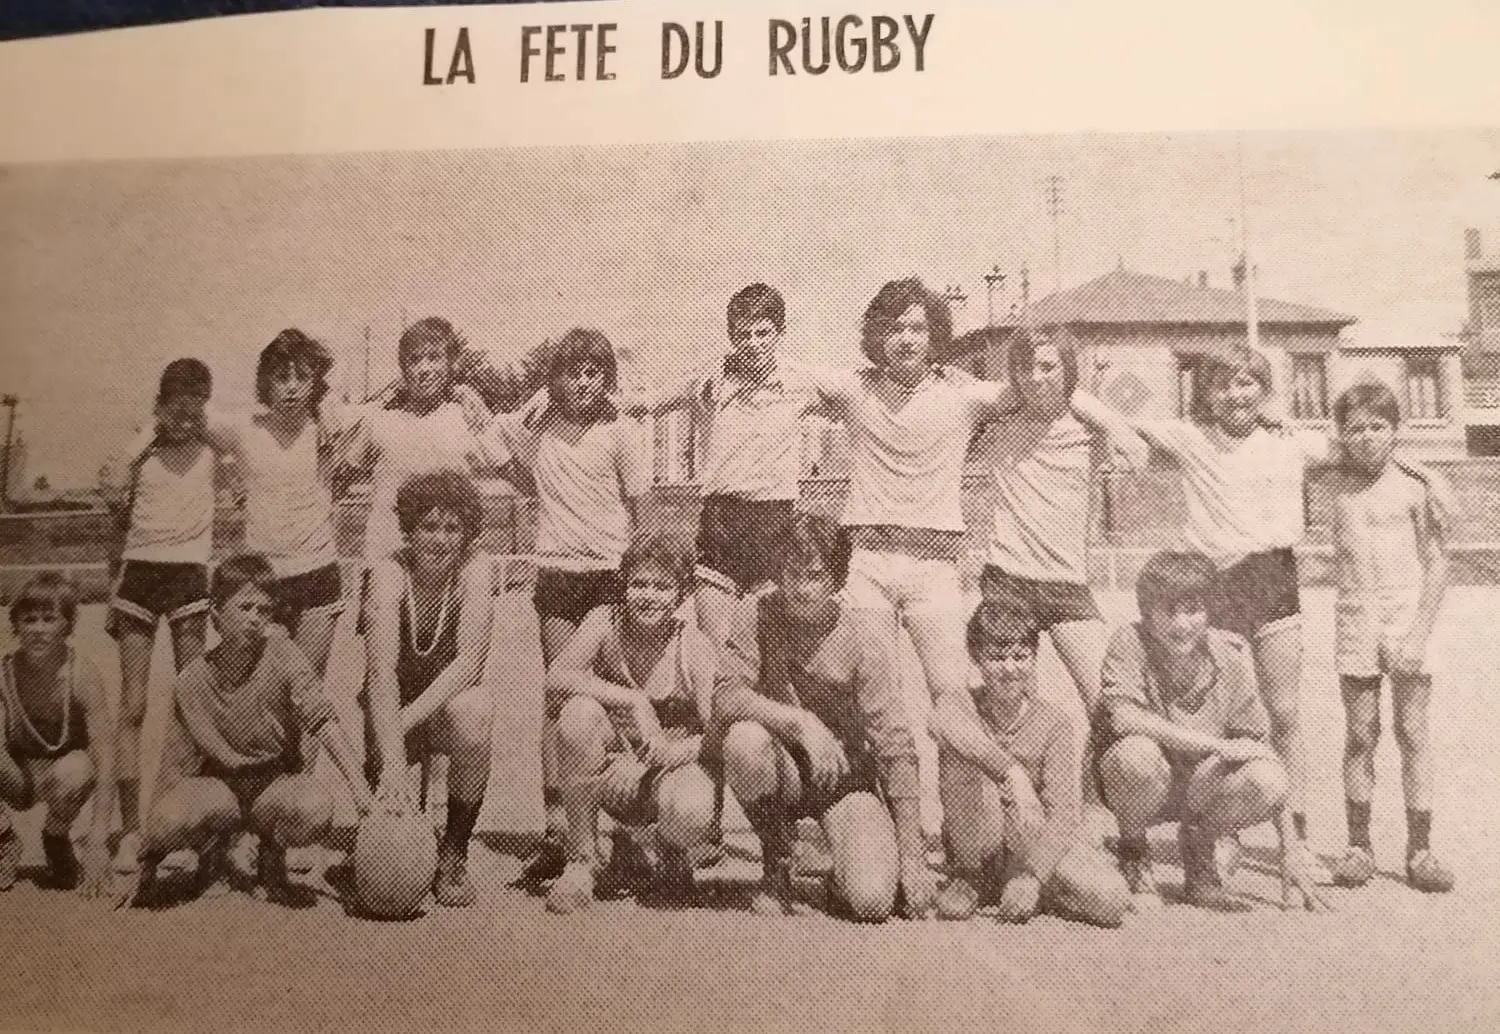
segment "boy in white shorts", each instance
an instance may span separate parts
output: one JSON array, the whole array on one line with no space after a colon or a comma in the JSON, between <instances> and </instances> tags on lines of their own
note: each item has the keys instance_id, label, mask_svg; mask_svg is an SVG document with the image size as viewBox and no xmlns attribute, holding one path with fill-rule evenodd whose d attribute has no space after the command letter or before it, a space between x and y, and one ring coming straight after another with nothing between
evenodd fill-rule
<instances>
[{"instance_id":1,"label":"boy in white shorts","mask_svg":"<svg viewBox=\"0 0 1500 1034\"><path fill-rule=\"evenodd\" d=\"M1441 607L1448 580L1444 527L1433 506L1430 485L1391 462L1399 416L1396 398L1384 384L1366 383L1349 388L1335 402L1334 415L1346 458L1333 479L1335 557L1338 593L1336 608L1336 653L1347 724L1343 768L1350 847L1334 868L1335 881L1346 886L1363 886L1376 872L1370 834L1375 749L1380 735L1380 692L1382 677L1390 677L1395 733L1401 756L1408 831L1406 873L1412 887L1435 894L1452 890L1455 877L1429 850L1432 815L1432 750L1428 732L1428 705L1433 683L1425 662L1426 646Z\"/></svg>"}]
</instances>

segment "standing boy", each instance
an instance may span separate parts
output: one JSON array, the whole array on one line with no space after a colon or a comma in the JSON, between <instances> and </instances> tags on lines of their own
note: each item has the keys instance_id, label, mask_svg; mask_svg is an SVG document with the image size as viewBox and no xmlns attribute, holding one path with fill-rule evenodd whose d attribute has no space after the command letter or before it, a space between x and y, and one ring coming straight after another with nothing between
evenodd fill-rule
<instances>
[{"instance_id":1,"label":"standing boy","mask_svg":"<svg viewBox=\"0 0 1500 1034\"><path fill-rule=\"evenodd\" d=\"M1407 824L1406 873L1412 887L1435 894L1452 890L1455 877L1429 850L1433 784L1427 713L1433 683L1425 661L1426 647L1446 591L1448 571L1442 527L1429 483L1391 462L1399 416L1396 398L1384 384L1366 383L1349 388L1335 402L1334 415L1345 458L1333 479L1334 525L1337 588L1336 653L1347 726L1343 770L1350 847L1334 869L1335 881L1346 886L1363 886L1376 872L1370 834L1375 749L1380 735L1380 691L1383 676L1390 678L1394 730L1401 757Z\"/></svg>"},{"instance_id":2,"label":"standing boy","mask_svg":"<svg viewBox=\"0 0 1500 1034\"><path fill-rule=\"evenodd\" d=\"M19 648L4 656L0 679L0 727L4 738L0 758L0 890L9 889L16 879L21 845L11 825L9 809L24 810L40 804L46 809L41 838L50 884L60 889L75 889L82 878L85 893L91 897L105 892L109 866L107 837L113 810L115 730L99 671L87 657L80 656L69 643L77 615L77 587L58 573L48 571L29 579L10 605L10 619ZM71 842L71 827L92 791L95 795L89 838L82 873Z\"/></svg>"},{"instance_id":3,"label":"standing boy","mask_svg":"<svg viewBox=\"0 0 1500 1034\"><path fill-rule=\"evenodd\" d=\"M1100 739L1097 760L1103 798L1118 821L1120 866L1138 909L1160 906L1147 838L1150 826L1176 820L1184 874L1183 901L1206 908L1231 911L1237 905L1224 887L1215 857L1215 840L1272 819L1280 837L1283 904L1289 908L1296 890L1310 911L1328 907L1314 889L1303 862L1287 801L1287 770L1267 742L1269 721L1257 690L1250 648L1240 635L1209 627L1207 610L1217 575L1213 562L1201 553L1163 552L1146 562L1135 587L1141 620L1118 629L1106 650L1096 731Z\"/></svg>"},{"instance_id":4,"label":"standing boy","mask_svg":"<svg viewBox=\"0 0 1500 1034\"><path fill-rule=\"evenodd\" d=\"M155 404L155 428L142 433L101 476L104 497L125 528L107 627L118 643L121 674L121 707L118 739L119 795L123 831L114 862L118 872L134 871L139 844L141 757L141 731L146 713L152 651L158 621L166 620L171 630L175 668L179 673L204 650L208 608L208 564L211 558L215 502L216 456L206 438L204 410L211 393L212 377L205 363L186 357L169 362L161 377Z\"/></svg>"},{"instance_id":5,"label":"standing boy","mask_svg":"<svg viewBox=\"0 0 1500 1034\"><path fill-rule=\"evenodd\" d=\"M759 913L792 913L791 822L805 816L819 821L830 843L833 864L831 893L856 920L881 921L893 913L900 890L909 914L924 917L932 907L935 887L926 859L921 826L916 748L894 666L893 643L853 616L840 599L853 550L848 531L817 515L797 514L789 524L776 585L743 600L735 611L716 682L708 757L722 762L724 779L736 795L761 842L765 880L753 906Z\"/></svg>"},{"instance_id":6,"label":"standing boy","mask_svg":"<svg viewBox=\"0 0 1500 1034\"><path fill-rule=\"evenodd\" d=\"M1034 619L1012 608L982 605L969 620L966 635L967 651L983 677L973 695L977 714L940 700L934 719L948 748L943 755L945 820L951 867L960 874L943 889L938 912L945 918L967 918L981 903L998 900L1001 919L1022 924L1042 909L1103 927L1120 926L1131 897L1119 873L1096 851L1081 843L1080 740L1066 711L1036 696L1036 656L1040 632Z\"/></svg>"},{"instance_id":7,"label":"standing boy","mask_svg":"<svg viewBox=\"0 0 1500 1034\"><path fill-rule=\"evenodd\" d=\"M203 888L224 871L227 839L247 826L259 835L258 880L268 900L295 905L306 900L287 880L286 848L318 842L332 821L333 803L313 775L301 773L298 732L317 735L345 780L361 813L369 809L370 793L357 776L353 751L304 655L272 620L274 569L264 557L252 554L230 558L216 568L211 591L213 619L221 637L219 644L181 671L174 690L174 705L164 747L160 788L145 826L135 904L149 904L158 898L157 865L168 853L188 848L199 852L199 885Z\"/></svg>"}]
</instances>

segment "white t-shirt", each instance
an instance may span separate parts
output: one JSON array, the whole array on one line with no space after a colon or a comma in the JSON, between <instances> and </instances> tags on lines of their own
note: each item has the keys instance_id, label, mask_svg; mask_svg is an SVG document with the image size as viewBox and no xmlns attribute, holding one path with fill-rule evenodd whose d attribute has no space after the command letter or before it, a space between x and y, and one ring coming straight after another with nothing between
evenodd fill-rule
<instances>
[{"instance_id":1,"label":"white t-shirt","mask_svg":"<svg viewBox=\"0 0 1500 1034\"><path fill-rule=\"evenodd\" d=\"M1175 458L1182 471L1187 507L1186 541L1189 547L1202 552L1223 569L1254 553L1298 545L1304 537L1303 482L1308 465L1326 460L1331 444L1327 434L1302 430L1271 431L1259 426L1244 438L1235 438L1215 429L1180 420L1144 421L1137 426L1148 439Z\"/></svg>"},{"instance_id":2,"label":"white t-shirt","mask_svg":"<svg viewBox=\"0 0 1500 1034\"><path fill-rule=\"evenodd\" d=\"M155 447L141 464L135 484L130 520L122 555L124 559L164 563L206 564L211 560L215 502L216 456L208 444L202 442L184 446Z\"/></svg>"},{"instance_id":3,"label":"white t-shirt","mask_svg":"<svg viewBox=\"0 0 1500 1034\"><path fill-rule=\"evenodd\" d=\"M702 488L704 495L717 494L753 501L796 500L800 492L801 458L801 420L819 401L808 374L798 366L782 362L765 382L751 382L721 373L697 379L691 387L690 403L694 413L707 429Z\"/></svg>"},{"instance_id":4,"label":"white t-shirt","mask_svg":"<svg viewBox=\"0 0 1500 1034\"><path fill-rule=\"evenodd\" d=\"M320 446L326 427L309 420L291 441L284 444L272 433L263 414L224 418L224 425L239 461L246 489L245 520L245 548L267 557L279 579L306 573L337 561L332 515L332 496L320 458ZM337 420L330 410L328 420Z\"/></svg>"},{"instance_id":5,"label":"white t-shirt","mask_svg":"<svg viewBox=\"0 0 1500 1034\"><path fill-rule=\"evenodd\" d=\"M650 485L651 468L635 422L621 418L580 427L547 414L528 427L518 415L496 418L509 456L529 470L538 490L539 508L535 550L548 566L577 571L616 569L628 544L631 530L626 500L641 497Z\"/></svg>"},{"instance_id":6,"label":"white t-shirt","mask_svg":"<svg viewBox=\"0 0 1500 1034\"><path fill-rule=\"evenodd\" d=\"M988 563L1011 575L1041 581L1087 584L1086 549L1090 464L1094 435L1069 412L1049 423L1023 417L1005 422L987 432L980 450L990 468L995 489L995 509L987 556Z\"/></svg>"},{"instance_id":7,"label":"white t-shirt","mask_svg":"<svg viewBox=\"0 0 1500 1034\"><path fill-rule=\"evenodd\" d=\"M841 519L844 526L885 525L958 532L965 530L960 493L964 464L973 430L982 420L999 418L1005 383L982 381L952 370L940 369L923 381L898 407L885 401L899 396L880 384L883 375L873 368L852 371L831 371L815 374L818 389L831 415L844 421L850 433L852 468L850 491Z\"/></svg>"},{"instance_id":8,"label":"white t-shirt","mask_svg":"<svg viewBox=\"0 0 1500 1034\"><path fill-rule=\"evenodd\" d=\"M500 465L505 459L504 449L493 440L493 424L482 440L470 430L461 405L450 401L421 416L404 410L375 407L365 409L349 448L351 462L355 467L373 464L371 505L365 529L364 554L367 562L388 556L404 544L393 505L400 487L411 476L447 469L469 471L476 465Z\"/></svg>"}]
</instances>

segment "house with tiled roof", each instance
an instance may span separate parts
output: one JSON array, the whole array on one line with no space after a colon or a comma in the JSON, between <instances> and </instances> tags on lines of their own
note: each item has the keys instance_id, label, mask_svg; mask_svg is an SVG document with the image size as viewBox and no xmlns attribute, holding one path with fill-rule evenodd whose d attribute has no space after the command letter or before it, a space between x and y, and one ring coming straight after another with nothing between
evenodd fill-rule
<instances>
[{"instance_id":1,"label":"house with tiled roof","mask_svg":"<svg viewBox=\"0 0 1500 1034\"><path fill-rule=\"evenodd\" d=\"M1004 377L1008 347L1020 323L1062 327L1079 346L1080 383L1126 413L1143 418L1186 416L1190 410L1198 358L1245 347L1248 336L1242 267L1232 271L1228 286L1213 286L1205 272L1184 281L1121 268L1031 303L1019 317L957 337L943 358L980 376ZM1459 342L1445 340L1394 345L1363 342L1349 332L1357 317L1327 309L1270 298L1257 299L1259 342L1276 366L1276 379L1288 417L1313 426L1327 425L1335 395L1359 379L1382 379L1395 391L1405 411L1404 443L1429 456L1464 453Z\"/></svg>"}]
</instances>

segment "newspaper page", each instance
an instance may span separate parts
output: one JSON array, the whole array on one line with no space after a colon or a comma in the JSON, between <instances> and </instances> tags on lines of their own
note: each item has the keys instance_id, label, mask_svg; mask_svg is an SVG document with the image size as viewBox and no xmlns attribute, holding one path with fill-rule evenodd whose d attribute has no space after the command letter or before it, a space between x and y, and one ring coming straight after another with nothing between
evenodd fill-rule
<instances>
[{"instance_id":1,"label":"newspaper page","mask_svg":"<svg viewBox=\"0 0 1500 1034\"><path fill-rule=\"evenodd\" d=\"M1210 5L1162 0L936 0L882 11L818 0L732 5L623 1L278 13L0 43L0 591L5 608L0 698L0 1029L318 1031L1472 1031L1498 1028L1494 731L1500 523L1500 11L1467 1Z\"/></svg>"}]
</instances>

